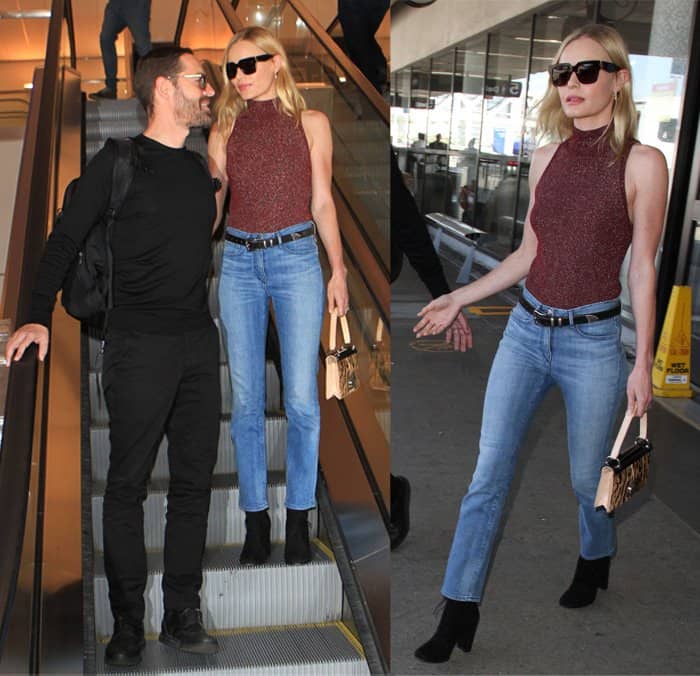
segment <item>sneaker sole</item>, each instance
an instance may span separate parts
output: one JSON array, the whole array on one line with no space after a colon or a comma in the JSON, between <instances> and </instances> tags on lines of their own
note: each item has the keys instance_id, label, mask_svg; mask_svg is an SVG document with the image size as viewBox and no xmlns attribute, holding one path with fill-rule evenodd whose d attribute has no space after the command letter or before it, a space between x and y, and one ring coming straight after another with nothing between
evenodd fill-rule
<instances>
[{"instance_id":1,"label":"sneaker sole","mask_svg":"<svg viewBox=\"0 0 700 676\"><path fill-rule=\"evenodd\" d=\"M184 644L173 636L161 633L158 640L162 643L167 646L184 652L196 654L215 654L219 652L219 648L218 644L202 644L190 645Z\"/></svg>"},{"instance_id":2,"label":"sneaker sole","mask_svg":"<svg viewBox=\"0 0 700 676\"><path fill-rule=\"evenodd\" d=\"M139 654L132 658L109 658L105 653L105 663L110 666L119 667L129 667L136 666L140 664L142 660L142 652L145 647L145 642L140 648Z\"/></svg>"}]
</instances>

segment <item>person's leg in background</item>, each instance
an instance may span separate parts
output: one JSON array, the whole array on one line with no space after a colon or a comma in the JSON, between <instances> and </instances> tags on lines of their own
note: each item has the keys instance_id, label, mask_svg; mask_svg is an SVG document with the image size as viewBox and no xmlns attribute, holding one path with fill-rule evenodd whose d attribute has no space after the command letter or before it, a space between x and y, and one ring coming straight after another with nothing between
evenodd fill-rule
<instances>
[{"instance_id":1,"label":"person's leg in background","mask_svg":"<svg viewBox=\"0 0 700 676\"><path fill-rule=\"evenodd\" d=\"M387 78L387 63L382 50L376 40L375 35L389 7L389 0L338 0L338 17L343 29L345 46L351 59L380 93L385 90Z\"/></svg>"},{"instance_id":2,"label":"person's leg in background","mask_svg":"<svg viewBox=\"0 0 700 676\"><path fill-rule=\"evenodd\" d=\"M151 0L135 0L134 2L123 9L122 14L127 25L132 35L136 51L139 57L145 56L152 49L150 29Z\"/></svg>"},{"instance_id":3,"label":"person's leg in background","mask_svg":"<svg viewBox=\"0 0 700 676\"><path fill-rule=\"evenodd\" d=\"M100 37L100 46L105 75L105 87L99 91L91 95L91 98L115 99L117 83L117 58L115 42L119 34L126 26L126 22L122 13L122 7L124 0L110 0L105 8Z\"/></svg>"}]
</instances>

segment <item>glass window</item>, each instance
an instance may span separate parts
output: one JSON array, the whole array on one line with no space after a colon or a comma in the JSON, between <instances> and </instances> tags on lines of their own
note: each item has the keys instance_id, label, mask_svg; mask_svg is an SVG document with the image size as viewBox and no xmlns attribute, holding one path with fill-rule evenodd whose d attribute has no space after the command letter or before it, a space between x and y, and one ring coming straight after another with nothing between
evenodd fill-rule
<instances>
[{"instance_id":1,"label":"glass window","mask_svg":"<svg viewBox=\"0 0 700 676\"><path fill-rule=\"evenodd\" d=\"M477 225L488 234L480 240L481 245L500 258L512 251L515 241L521 237L522 225L527 207L527 194L522 194L519 167L525 111L532 17L507 24L489 35L482 125L477 180L478 201L483 205L483 218ZM524 211L517 207L524 202Z\"/></svg>"}]
</instances>

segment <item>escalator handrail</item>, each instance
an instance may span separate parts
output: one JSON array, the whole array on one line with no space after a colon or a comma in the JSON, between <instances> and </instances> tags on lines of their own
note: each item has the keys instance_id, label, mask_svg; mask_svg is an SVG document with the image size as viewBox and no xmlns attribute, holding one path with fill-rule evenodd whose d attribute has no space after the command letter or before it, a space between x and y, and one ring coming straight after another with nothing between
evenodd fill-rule
<instances>
[{"instance_id":1,"label":"escalator handrail","mask_svg":"<svg viewBox=\"0 0 700 676\"><path fill-rule=\"evenodd\" d=\"M216 0L216 1L228 24L230 29L234 34L244 28L245 26L238 16L232 4L226 0Z\"/></svg>"},{"instance_id":2,"label":"escalator handrail","mask_svg":"<svg viewBox=\"0 0 700 676\"><path fill-rule=\"evenodd\" d=\"M68 36L70 51L70 62L71 68L75 69L77 66L77 57L75 35L74 16L73 18L72 4L71 0L65 0L64 10L67 27Z\"/></svg>"},{"instance_id":3,"label":"escalator handrail","mask_svg":"<svg viewBox=\"0 0 700 676\"><path fill-rule=\"evenodd\" d=\"M362 72L343 51L304 4L299 0L286 0L304 22L315 37L323 46L336 63L343 69L348 77L360 90L370 103L384 123L389 127L389 108L387 103Z\"/></svg>"},{"instance_id":4,"label":"escalator handrail","mask_svg":"<svg viewBox=\"0 0 700 676\"><path fill-rule=\"evenodd\" d=\"M60 56L65 0L52 0L43 72L36 70L21 160L17 195L11 230L6 273L0 316L11 319L14 327L24 324L29 318L32 288L42 252L50 210L53 153L57 114ZM42 454L35 441L42 445L46 420L46 412L42 392L37 389L39 369L35 349L30 349L21 361L10 367L6 414L0 456L0 488L9 487L0 491L0 512L7 517L0 534L0 617L0 655L11 618L26 524L27 503L30 498L27 489L31 463L38 461ZM31 639L30 664L34 663L39 632L33 632ZM41 572L40 562L34 561L34 587L35 593ZM38 466L40 476L44 467Z\"/></svg>"},{"instance_id":5,"label":"escalator handrail","mask_svg":"<svg viewBox=\"0 0 700 676\"><path fill-rule=\"evenodd\" d=\"M187 15L189 0L182 0L178 16L178 20L176 25L176 29L174 35L173 41L175 45L180 46L181 44L181 40Z\"/></svg>"}]
</instances>

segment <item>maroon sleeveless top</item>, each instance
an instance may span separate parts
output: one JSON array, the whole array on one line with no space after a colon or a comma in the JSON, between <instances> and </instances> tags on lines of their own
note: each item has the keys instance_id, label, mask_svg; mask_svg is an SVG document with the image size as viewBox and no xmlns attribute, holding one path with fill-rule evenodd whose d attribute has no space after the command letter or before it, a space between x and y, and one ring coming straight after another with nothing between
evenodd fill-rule
<instances>
[{"instance_id":1,"label":"maroon sleeveless top","mask_svg":"<svg viewBox=\"0 0 700 676\"><path fill-rule=\"evenodd\" d=\"M248 108L237 117L227 144L227 171L230 193L228 226L248 232L273 232L304 221L311 220L311 165L309 149L302 125L277 108L277 99L263 101L248 101Z\"/></svg>"},{"instance_id":2,"label":"maroon sleeveless top","mask_svg":"<svg viewBox=\"0 0 700 676\"><path fill-rule=\"evenodd\" d=\"M537 252L526 281L527 288L538 300L549 306L566 309L618 297L621 291L619 279L621 265L632 238L632 225L628 213L625 186L625 168L631 145L627 146L621 158L617 159L607 140L596 143L604 129L581 131L574 128L573 135L560 144L542 175L536 188L530 220L538 241Z\"/></svg>"}]
</instances>

